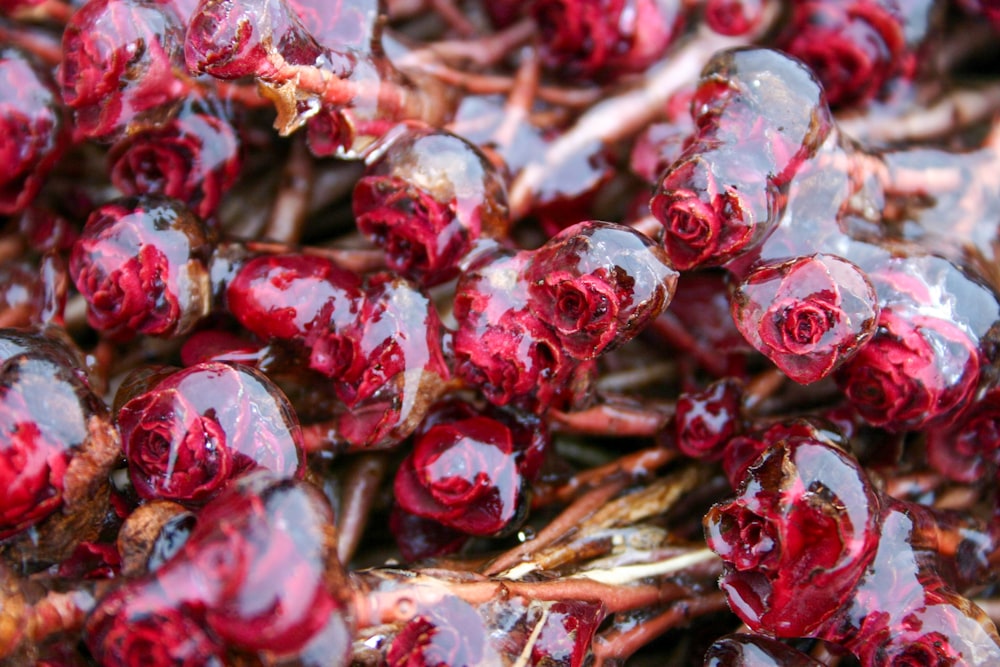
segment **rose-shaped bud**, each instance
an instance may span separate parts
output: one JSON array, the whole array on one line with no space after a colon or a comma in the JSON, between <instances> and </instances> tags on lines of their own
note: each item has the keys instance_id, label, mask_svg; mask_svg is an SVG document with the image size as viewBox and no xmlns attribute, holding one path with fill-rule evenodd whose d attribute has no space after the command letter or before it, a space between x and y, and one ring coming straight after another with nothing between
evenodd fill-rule
<instances>
[{"instance_id":1,"label":"rose-shaped bud","mask_svg":"<svg viewBox=\"0 0 1000 667\"><path fill-rule=\"evenodd\" d=\"M729 440L742 430L742 384L734 378L725 378L713 383L702 391L682 393L677 399L673 421L674 433L677 448L687 456L704 460L717 460L721 458Z\"/></svg>"},{"instance_id":2,"label":"rose-shaped bud","mask_svg":"<svg viewBox=\"0 0 1000 667\"><path fill-rule=\"evenodd\" d=\"M334 388L338 397L349 409L340 416L339 434L354 446L392 446L411 433L422 420L428 408L439 398L450 375L443 351L443 326L432 301L410 282L386 272L369 277L354 322L339 329L332 327L318 335L311 348L310 367L334 379Z\"/></svg>"},{"instance_id":3,"label":"rose-shaped bud","mask_svg":"<svg viewBox=\"0 0 1000 667\"><path fill-rule=\"evenodd\" d=\"M18 539L17 550L25 560L58 561L68 557L79 541L97 539L107 499L107 476L120 457L119 440L109 421L106 408L74 371L55 356L39 353L23 353L5 360L0 368L0 540ZM32 535L23 532L32 526L37 529Z\"/></svg>"},{"instance_id":4,"label":"rose-shaped bud","mask_svg":"<svg viewBox=\"0 0 1000 667\"><path fill-rule=\"evenodd\" d=\"M459 326L453 337L457 376L480 391L494 405L513 405L539 413L550 406L564 405L574 398L574 394L585 389L586 375L594 362L582 362L568 355L554 332L527 308L527 290L522 274L528 255L522 254L493 258L477 269L463 274L457 285L453 312Z\"/></svg>"},{"instance_id":5,"label":"rose-shaped bud","mask_svg":"<svg viewBox=\"0 0 1000 667\"><path fill-rule=\"evenodd\" d=\"M714 506L704 518L708 546L720 555L726 565L720 583L734 612L753 630L782 637L809 636L846 603L874 556L878 543L879 496L858 463L848 454L824 441L798 437L778 442L750 467L736 499Z\"/></svg>"},{"instance_id":6,"label":"rose-shaped bud","mask_svg":"<svg viewBox=\"0 0 1000 667\"><path fill-rule=\"evenodd\" d=\"M405 624L394 638L386 653L385 659L388 667L434 667L442 665L477 665L500 664L500 657L490 645L489 629L477 610L469 604L452 596L443 598L440 604L421 609L419 614Z\"/></svg>"},{"instance_id":7,"label":"rose-shaped bud","mask_svg":"<svg viewBox=\"0 0 1000 667\"><path fill-rule=\"evenodd\" d=\"M924 434L927 460L936 470L950 479L964 483L972 483L988 478L988 473L995 473L1000 453L1000 388L992 387L972 405L962 412L954 424L928 429Z\"/></svg>"},{"instance_id":8,"label":"rose-shaped bud","mask_svg":"<svg viewBox=\"0 0 1000 667\"><path fill-rule=\"evenodd\" d=\"M304 457L301 430L284 394L262 374L248 367L218 363L205 363L169 374L143 393L125 402L118 415L130 476L138 494L145 499L168 499L183 503L202 503L217 495L234 479L252 469L261 468L272 471L277 477L300 477L304 472Z\"/></svg>"},{"instance_id":9,"label":"rose-shaped bud","mask_svg":"<svg viewBox=\"0 0 1000 667\"><path fill-rule=\"evenodd\" d=\"M224 195L234 183L239 175L242 161L240 141L235 129L221 111L209 109L210 105L186 104L178 114L165 123L133 133L114 144L109 153L110 174L113 184L126 195L160 194L181 200L200 217L209 218L215 211Z\"/></svg>"},{"instance_id":10,"label":"rose-shaped bud","mask_svg":"<svg viewBox=\"0 0 1000 667\"><path fill-rule=\"evenodd\" d=\"M406 458L397 473L394 485L396 500L405 511L434 520L472 535L492 535L507 529L518 515L522 479L518 470L511 431L500 422L484 417L471 417L460 421L440 423L430 428L415 441L412 454Z\"/></svg>"},{"instance_id":11,"label":"rose-shaped bud","mask_svg":"<svg viewBox=\"0 0 1000 667\"><path fill-rule=\"evenodd\" d=\"M149 0L89 0L73 13L62 36L63 59L58 73L63 100L74 112L76 134L82 138L105 140L112 139L142 124L159 121L168 116L187 95L191 84L184 75L183 51L184 29L178 16L168 4Z\"/></svg>"},{"instance_id":12,"label":"rose-shaped bud","mask_svg":"<svg viewBox=\"0 0 1000 667\"><path fill-rule=\"evenodd\" d=\"M67 130L59 98L52 82L41 67L32 62L27 55L12 47L0 48L0 132L4 138L0 145L0 215L10 215L25 209L35 197L43 184L47 175L64 152L68 144Z\"/></svg>"},{"instance_id":13,"label":"rose-shaped bud","mask_svg":"<svg viewBox=\"0 0 1000 667\"><path fill-rule=\"evenodd\" d=\"M678 274L667 262L663 253L652 241L631 228L613 223L589 221L567 228L531 254L523 272L527 285L527 308L542 322L551 327L568 354L579 359L591 359L632 339L667 307L674 293Z\"/></svg>"},{"instance_id":14,"label":"rose-shaped bud","mask_svg":"<svg viewBox=\"0 0 1000 667\"><path fill-rule=\"evenodd\" d=\"M727 178L717 165L699 154L674 164L666 172L650 205L652 213L664 226L662 241L671 265L682 271L705 266L720 265L758 245L776 223L772 196L762 178L749 182Z\"/></svg>"},{"instance_id":15,"label":"rose-shaped bud","mask_svg":"<svg viewBox=\"0 0 1000 667\"><path fill-rule=\"evenodd\" d=\"M730 36L744 35L755 29L763 21L765 0L706 0L704 7L704 20L707 26L717 33Z\"/></svg>"},{"instance_id":16,"label":"rose-shaped bud","mask_svg":"<svg viewBox=\"0 0 1000 667\"><path fill-rule=\"evenodd\" d=\"M337 266L328 259L316 256L296 254L292 255L271 255L255 257L240 267L227 289L227 301L229 310L244 327L265 340L272 338L312 340L329 326L339 330L356 320L361 300L361 281L359 276Z\"/></svg>"},{"instance_id":17,"label":"rose-shaped bud","mask_svg":"<svg viewBox=\"0 0 1000 667\"><path fill-rule=\"evenodd\" d=\"M431 428L439 424L454 422L476 417L484 417L500 423L510 431L519 472L526 480L533 480L538 473L551 446L551 435L546 421L538 416L524 411L487 404L481 407L475 406L467 401L455 398L450 398L432 406L420 426L414 431L414 439L419 439Z\"/></svg>"},{"instance_id":18,"label":"rose-shaped bud","mask_svg":"<svg viewBox=\"0 0 1000 667\"><path fill-rule=\"evenodd\" d=\"M176 605L155 581L126 585L103 598L87 619L84 635L87 646L94 658L107 667L128 667L139 664L155 667L221 667L225 662L225 648L219 638L206 631L203 620L190 610Z\"/></svg>"},{"instance_id":19,"label":"rose-shaped bud","mask_svg":"<svg viewBox=\"0 0 1000 667\"><path fill-rule=\"evenodd\" d=\"M499 239L504 236L509 225L505 186L499 172L473 144L451 133L429 128L400 127L396 131L400 134L379 151L377 159L370 162L354 189L353 208L359 231L375 243L385 248L387 263L390 268L425 285L437 284L457 276L459 260L472 249L472 244L480 235Z\"/></svg>"},{"instance_id":20,"label":"rose-shaped bud","mask_svg":"<svg viewBox=\"0 0 1000 667\"><path fill-rule=\"evenodd\" d=\"M929 510L923 506L887 499L887 509L883 512L880 544L875 559L859 585L852 601L821 635L825 638L840 644L855 654L864 667L887 665L894 667L941 667L955 665L991 665L1000 662L1000 637L992 620L979 608L949 587L942 576L943 569L928 557L920 537L926 528L917 517Z\"/></svg>"},{"instance_id":21,"label":"rose-shaped bud","mask_svg":"<svg viewBox=\"0 0 1000 667\"><path fill-rule=\"evenodd\" d=\"M355 50L365 52L371 51L373 42L381 37L380 5L379 0L344 0L333 6L323 0L286 0L311 36L323 47L335 51Z\"/></svg>"},{"instance_id":22,"label":"rose-shaped bud","mask_svg":"<svg viewBox=\"0 0 1000 667\"><path fill-rule=\"evenodd\" d=\"M261 3L247 0L207 0L200 3L189 23L184 44L184 59L190 71L207 74L218 79L229 80L250 76L282 84L280 70L286 62L303 65L313 65L322 57L323 50L306 30L292 9L284 0L265 0Z\"/></svg>"},{"instance_id":23,"label":"rose-shaped bud","mask_svg":"<svg viewBox=\"0 0 1000 667\"><path fill-rule=\"evenodd\" d=\"M851 262L832 255L819 254L762 266L755 269L734 289L732 300L733 319L748 342L770 359L792 380L804 384L815 382L827 376L849 359L874 335L878 308L875 290L863 272Z\"/></svg>"},{"instance_id":24,"label":"rose-shaped bud","mask_svg":"<svg viewBox=\"0 0 1000 667\"><path fill-rule=\"evenodd\" d=\"M790 438L807 438L830 443L831 445L843 448L847 448L847 441L833 426L815 419L796 419L777 423L765 428L733 437L725 443L722 456L722 466L732 488L739 490L750 466L756 462L760 455L775 445Z\"/></svg>"},{"instance_id":25,"label":"rose-shaped bud","mask_svg":"<svg viewBox=\"0 0 1000 667\"><path fill-rule=\"evenodd\" d=\"M125 337L138 333L160 336L173 336L187 333L210 310L211 296L206 265L210 242L208 230L196 216L177 201L153 196L117 199L93 211L71 253L69 269L71 277L88 304L88 321L94 328L114 336Z\"/></svg>"},{"instance_id":26,"label":"rose-shaped bud","mask_svg":"<svg viewBox=\"0 0 1000 667\"><path fill-rule=\"evenodd\" d=\"M536 0L529 7L542 35L540 42L542 57L548 66L579 78L614 78L623 74L642 71L662 56L679 33L683 20L681 3L674 0L597 0L590 2L575 0Z\"/></svg>"},{"instance_id":27,"label":"rose-shaped bud","mask_svg":"<svg viewBox=\"0 0 1000 667\"><path fill-rule=\"evenodd\" d=\"M853 358L841 367L836 376L838 384L857 411L869 424L895 431L918 430L927 426L948 423L971 397L979 381L981 360L978 346L965 330L948 319L898 311L891 305L883 308L879 317L877 333Z\"/></svg>"},{"instance_id":28,"label":"rose-shaped bud","mask_svg":"<svg viewBox=\"0 0 1000 667\"><path fill-rule=\"evenodd\" d=\"M337 558L332 510L320 491L306 482L276 478L271 472L259 471L244 477L200 512L195 528L179 554L155 574L165 587L171 582L178 582L174 588L182 591L200 583L195 591L205 612L205 624L212 632L238 648L285 656L304 655L322 656L322 664L336 667L350 663L352 630L345 612L348 589L346 574Z\"/></svg>"},{"instance_id":29,"label":"rose-shaped bud","mask_svg":"<svg viewBox=\"0 0 1000 667\"><path fill-rule=\"evenodd\" d=\"M741 634L731 634L716 640L709 648L705 655L704 667L822 667L822 663L778 640L759 635Z\"/></svg>"},{"instance_id":30,"label":"rose-shaped bud","mask_svg":"<svg viewBox=\"0 0 1000 667\"><path fill-rule=\"evenodd\" d=\"M910 74L913 66L913 54L908 47L906 33L914 30L918 25L906 20L908 14L919 15L919 11L905 11L896 0L849 0L834 3L809 0L796 3L787 31L779 40L780 47L812 68L821 82L831 106L843 106L861 104L877 96L893 77Z\"/></svg>"}]
</instances>

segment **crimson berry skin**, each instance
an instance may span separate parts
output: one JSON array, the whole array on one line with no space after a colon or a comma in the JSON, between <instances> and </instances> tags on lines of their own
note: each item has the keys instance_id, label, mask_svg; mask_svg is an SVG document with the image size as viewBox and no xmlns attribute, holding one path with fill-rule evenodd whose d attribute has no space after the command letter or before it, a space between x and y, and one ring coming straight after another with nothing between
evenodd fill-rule
<instances>
[{"instance_id":1,"label":"crimson berry skin","mask_svg":"<svg viewBox=\"0 0 1000 667\"><path fill-rule=\"evenodd\" d=\"M500 422L484 417L471 417L460 421L440 423L431 427L415 441L413 451L404 461L397 473L394 488L397 502L407 512L437 521L447 526L472 535L489 536L507 529L517 515L522 479L517 465L511 431Z\"/></svg>"},{"instance_id":2,"label":"crimson berry skin","mask_svg":"<svg viewBox=\"0 0 1000 667\"><path fill-rule=\"evenodd\" d=\"M447 596L440 603L426 609L405 624L393 639L385 657L387 667L437 667L447 665L466 665L497 664L501 659L491 647L487 627L473 606L453 596Z\"/></svg>"},{"instance_id":3,"label":"crimson berry skin","mask_svg":"<svg viewBox=\"0 0 1000 667\"><path fill-rule=\"evenodd\" d=\"M874 335L879 308L875 290L868 278L857 266L837 256L820 254L757 267L735 287L732 298L732 313L734 321L748 342L770 359L791 379L807 385L826 377L855 354Z\"/></svg>"},{"instance_id":4,"label":"crimson berry skin","mask_svg":"<svg viewBox=\"0 0 1000 667\"><path fill-rule=\"evenodd\" d=\"M699 130L681 158L666 170L650 203L651 214L664 226L662 242L672 265L680 271L723 264L758 247L776 227L784 209L789 182L805 159L815 154L833 128L833 120L818 81L802 63L776 51L755 48L720 51L705 65L692 101L692 115Z\"/></svg>"},{"instance_id":5,"label":"crimson berry skin","mask_svg":"<svg viewBox=\"0 0 1000 667\"><path fill-rule=\"evenodd\" d=\"M680 2L673 0L595 0L587 3L574 0L536 0L530 4L531 14L538 25L541 35L540 46L543 59L547 65L574 77L587 78L614 78L623 74L642 71L662 56L679 33L683 20Z\"/></svg>"},{"instance_id":6,"label":"crimson berry skin","mask_svg":"<svg viewBox=\"0 0 1000 667\"><path fill-rule=\"evenodd\" d=\"M734 378L725 378L711 384L702 391L681 393L676 402L673 422L676 445L685 455L702 460L720 460L730 439L742 430L742 384Z\"/></svg>"},{"instance_id":7,"label":"crimson berry skin","mask_svg":"<svg viewBox=\"0 0 1000 667\"><path fill-rule=\"evenodd\" d=\"M781 637L813 636L848 600L872 559L879 544L880 499L865 474L849 454L823 441L794 436L771 447L749 470L735 500L713 506L704 519L707 545L720 556L726 565L719 584L727 595L732 609L752 630Z\"/></svg>"},{"instance_id":8,"label":"crimson berry skin","mask_svg":"<svg viewBox=\"0 0 1000 667\"><path fill-rule=\"evenodd\" d=\"M197 365L167 375L146 391L124 403L117 416L132 483L141 498L165 499L188 504L201 504L217 495L235 478L257 468L268 469L280 477L301 477L305 470L301 430L287 399L271 381L254 369L244 366L210 362Z\"/></svg>"},{"instance_id":9,"label":"crimson berry skin","mask_svg":"<svg viewBox=\"0 0 1000 667\"><path fill-rule=\"evenodd\" d=\"M531 254L524 268L524 279L527 283L527 309L540 321L550 327L568 354L576 359L589 360L632 339L667 307L675 291L678 273L667 263L665 255L650 239L625 226L599 221L586 221L565 229Z\"/></svg>"},{"instance_id":10,"label":"crimson berry skin","mask_svg":"<svg viewBox=\"0 0 1000 667\"><path fill-rule=\"evenodd\" d=\"M204 220L213 215L223 196L236 181L242 165L241 142L235 129L221 111L187 103L176 115L165 123L130 134L113 145L108 156L111 179L114 185L126 195L159 194L181 200Z\"/></svg>"},{"instance_id":11,"label":"crimson berry skin","mask_svg":"<svg viewBox=\"0 0 1000 667\"><path fill-rule=\"evenodd\" d=\"M171 5L151 0L89 0L72 15L62 36L63 60L58 72L63 101L73 110L77 138L111 140L136 127L168 117L185 98L191 85L184 75L183 50L184 28Z\"/></svg>"},{"instance_id":12,"label":"crimson berry skin","mask_svg":"<svg viewBox=\"0 0 1000 667\"><path fill-rule=\"evenodd\" d=\"M479 390L487 400L498 406L510 405L541 414L547 407L567 404L587 381L586 377L593 364L575 359L566 352L556 334L527 307L527 291L523 273L529 254L525 252L514 254L498 251L483 258L457 282L454 312L458 327L453 336L456 375L469 385Z\"/></svg>"},{"instance_id":13,"label":"crimson berry skin","mask_svg":"<svg viewBox=\"0 0 1000 667\"><path fill-rule=\"evenodd\" d=\"M387 140L387 145L379 151L379 157L368 164L364 175L355 186L352 204L359 232L386 249L388 267L424 285L438 284L457 276L459 259L471 250L473 242L481 236L503 237L509 225L505 186L499 173L478 148L454 134L429 128L400 127L396 129L400 136Z\"/></svg>"},{"instance_id":14,"label":"crimson berry skin","mask_svg":"<svg viewBox=\"0 0 1000 667\"><path fill-rule=\"evenodd\" d=\"M183 608L174 605L154 581L151 585L122 587L104 598L87 620L85 632L87 646L100 664L109 667L129 667L140 664L156 667L222 667L225 663L225 648L218 638L205 631L202 619Z\"/></svg>"},{"instance_id":15,"label":"crimson berry skin","mask_svg":"<svg viewBox=\"0 0 1000 667\"><path fill-rule=\"evenodd\" d=\"M318 256L296 254L292 255L268 255L252 258L242 265L227 287L227 304L230 311L243 326L264 340L274 338L312 340L328 327L340 329L355 321L362 297L360 277L337 266L329 260Z\"/></svg>"},{"instance_id":16,"label":"crimson berry skin","mask_svg":"<svg viewBox=\"0 0 1000 667\"><path fill-rule=\"evenodd\" d=\"M211 300L206 264L210 246L210 234L200 220L178 201L155 196L115 199L92 212L71 253L69 265L70 276L88 304L87 321L96 329L117 337L126 337L139 333L166 337L186 333L210 310Z\"/></svg>"},{"instance_id":17,"label":"crimson berry skin","mask_svg":"<svg viewBox=\"0 0 1000 667\"><path fill-rule=\"evenodd\" d=\"M952 322L939 317L903 314L890 306L883 309L879 317L877 333L867 345L837 373L837 381L858 413L870 424L894 431L918 430L929 425L947 423L971 397L979 381L981 360L978 348L967 332Z\"/></svg>"},{"instance_id":18,"label":"crimson berry skin","mask_svg":"<svg viewBox=\"0 0 1000 667\"><path fill-rule=\"evenodd\" d=\"M440 396L452 374L445 359L443 326L433 302L411 282L388 272L369 275L354 321L342 327L332 326L318 335L311 344L309 367L334 380L334 390L347 409L340 415L338 427L341 436L355 447L391 447L409 435L419 424L430 407Z\"/></svg>"},{"instance_id":19,"label":"crimson berry skin","mask_svg":"<svg viewBox=\"0 0 1000 667\"><path fill-rule=\"evenodd\" d=\"M28 55L12 47L0 48L0 133L5 138L0 144L0 215L10 215L24 210L39 192L47 175L65 151L68 144L68 133L61 102L54 85L42 68L32 62Z\"/></svg>"},{"instance_id":20,"label":"crimson berry skin","mask_svg":"<svg viewBox=\"0 0 1000 667\"><path fill-rule=\"evenodd\" d=\"M787 33L779 41L780 47L812 68L821 82L831 105L836 107L862 104L876 97L893 77L911 74L913 56L907 43L906 31L915 28L906 24L906 12L919 13L918 9L904 9L905 3L894 0L851 0L836 2L809 1L795 3Z\"/></svg>"}]
</instances>

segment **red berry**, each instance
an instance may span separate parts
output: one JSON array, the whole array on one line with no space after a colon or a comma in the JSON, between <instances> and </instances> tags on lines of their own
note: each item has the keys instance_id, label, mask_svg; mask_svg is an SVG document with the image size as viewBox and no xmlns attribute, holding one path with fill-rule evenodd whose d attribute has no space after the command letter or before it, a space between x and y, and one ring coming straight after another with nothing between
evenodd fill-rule
<instances>
[{"instance_id":1,"label":"red berry","mask_svg":"<svg viewBox=\"0 0 1000 667\"><path fill-rule=\"evenodd\" d=\"M94 328L116 336L127 337L137 333L162 336L178 335L187 332L209 311L211 298L206 263L209 250L209 234L201 221L178 201L152 196L116 200L94 210L74 247L70 259L70 274L77 288L88 302L88 321Z\"/></svg>"},{"instance_id":2,"label":"red berry","mask_svg":"<svg viewBox=\"0 0 1000 667\"><path fill-rule=\"evenodd\" d=\"M264 468L281 477L300 477L304 472L304 458L301 431L287 400L277 387L263 375L247 367L217 363L204 363L170 374L142 393L125 402L118 415L130 476L139 495L147 499L168 499L184 503L202 503L217 495L235 478L253 469Z\"/></svg>"},{"instance_id":3,"label":"red berry","mask_svg":"<svg viewBox=\"0 0 1000 667\"><path fill-rule=\"evenodd\" d=\"M0 48L0 132L4 138L0 145L0 215L10 215L24 210L38 194L48 174L67 148L68 140L65 118L54 84L46 73L25 54L12 47Z\"/></svg>"}]
</instances>

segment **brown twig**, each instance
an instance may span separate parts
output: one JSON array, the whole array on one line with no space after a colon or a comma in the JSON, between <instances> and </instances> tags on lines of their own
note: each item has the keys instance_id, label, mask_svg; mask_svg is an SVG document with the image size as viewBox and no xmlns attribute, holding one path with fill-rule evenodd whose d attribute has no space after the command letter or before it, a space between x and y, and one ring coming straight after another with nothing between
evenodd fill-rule
<instances>
[{"instance_id":1,"label":"brown twig","mask_svg":"<svg viewBox=\"0 0 1000 667\"><path fill-rule=\"evenodd\" d=\"M309 209L312 189L315 177L314 163L302 137L298 137L291 142L291 149L283 170L277 193L272 204L270 214L261 233L260 238L288 244L298 243L301 239Z\"/></svg>"},{"instance_id":2,"label":"brown twig","mask_svg":"<svg viewBox=\"0 0 1000 667\"><path fill-rule=\"evenodd\" d=\"M375 453L366 453L358 456L347 472L341 494L341 501L338 518L338 555L342 563L348 563L352 558L363 535L378 488L386 474L388 463L386 455Z\"/></svg>"},{"instance_id":3,"label":"brown twig","mask_svg":"<svg viewBox=\"0 0 1000 667\"><path fill-rule=\"evenodd\" d=\"M573 528L588 515L592 513L625 488L629 480L623 477L610 479L604 484L592 490L580 497L553 519L532 539L516 546L500 555L482 571L486 575L494 575L507 570L530 557L534 553L568 535Z\"/></svg>"},{"instance_id":4,"label":"brown twig","mask_svg":"<svg viewBox=\"0 0 1000 667\"><path fill-rule=\"evenodd\" d=\"M622 628L615 628L609 632L596 638L593 644L595 667L599 667L608 663L615 664L625 660L651 641L669 630L684 624L696 617L728 609L725 594L721 592L713 592L673 602L667 610L649 619L644 620L635 625Z\"/></svg>"}]
</instances>

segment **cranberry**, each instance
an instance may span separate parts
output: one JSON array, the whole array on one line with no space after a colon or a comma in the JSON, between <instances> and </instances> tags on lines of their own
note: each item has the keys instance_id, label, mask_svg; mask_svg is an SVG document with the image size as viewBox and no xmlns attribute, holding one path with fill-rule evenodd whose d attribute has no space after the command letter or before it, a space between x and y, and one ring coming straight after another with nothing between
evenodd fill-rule
<instances>
[{"instance_id":1,"label":"cranberry","mask_svg":"<svg viewBox=\"0 0 1000 667\"><path fill-rule=\"evenodd\" d=\"M301 431L286 398L269 379L248 367L218 363L204 363L167 375L147 390L126 401L117 415L130 474L139 496L149 499L163 498L188 503L202 503L217 495L232 479L253 469L264 468L280 476L299 477L305 472Z\"/></svg>"},{"instance_id":2,"label":"cranberry","mask_svg":"<svg viewBox=\"0 0 1000 667\"><path fill-rule=\"evenodd\" d=\"M518 514L522 481L516 460L511 432L501 423L485 417L472 417L458 421L437 423L415 440L413 454L405 459L396 475L395 490L397 502L407 512L437 521L449 527L474 535L491 535L508 528Z\"/></svg>"},{"instance_id":3,"label":"cranberry","mask_svg":"<svg viewBox=\"0 0 1000 667\"><path fill-rule=\"evenodd\" d=\"M269 255L254 257L241 266L227 287L227 302L230 311L244 327L262 338L296 339L311 340L328 327L343 328L355 320L361 299L360 278L350 272L340 268L325 258L307 255Z\"/></svg>"},{"instance_id":4,"label":"cranberry","mask_svg":"<svg viewBox=\"0 0 1000 667\"><path fill-rule=\"evenodd\" d=\"M676 445L683 453L694 458L716 461L722 457L728 443L742 428L741 408L742 398L742 385L730 377L713 383L702 391L686 392L678 396L673 422Z\"/></svg>"},{"instance_id":5,"label":"cranberry","mask_svg":"<svg viewBox=\"0 0 1000 667\"><path fill-rule=\"evenodd\" d=\"M29 56L12 47L0 48L0 116L0 130L4 137L0 150L0 214L9 215L24 210L39 192L49 171L55 166L67 147L67 128L60 99L50 78Z\"/></svg>"},{"instance_id":6,"label":"cranberry","mask_svg":"<svg viewBox=\"0 0 1000 667\"><path fill-rule=\"evenodd\" d=\"M600 77L613 78L619 75L643 70L664 54L679 33L683 20L680 3L673 0L602 0L591 2L575 0L535 0L529 6L543 36L541 43L547 65L577 77Z\"/></svg>"},{"instance_id":7,"label":"cranberry","mask_svg":"<svg viewBox=\"0 0 1000 667\"><path fill-rule=\"evenodd\" d=\"M735 288L732 304L733 319L747 340L770 359L793 380L806 384L824 378L849 359L874 335L878 308L875 291L865 274L856 266L839 257L828 255L814 255L757 267Z\"/></svg>"},{"instance_id":8,"label":"cranberry","mask_svg":"<svg viewBox=\"0 0 1000 667\"><path fill-rule=\"evenodd\" d=\"M211 297L206 265L210 239L208 231L192 212L175 200L151 196L115 200L93 211L73 249L69 266L72 279L88 303L88 321L95 328L115 336L126 337L138 333L162 336L180 335L188 331L209 311Z\"/></svg>"},{"instance_id":9,"label":"cranberry","mask_svg":"<svg viewBox=\"0 0 1000 667\"><path fill-rule=\"evenodd\" d=\"M753 629L785 637L808 636L842 608L872 560L879 542L880 500L870 482L850 456L827 443L807 437L793 437L775 444L749 468L736 500L714 506L705 517L707 544L728 563L720 583L734 611Z\"/></svg>"},{"instance_id":10,"label":"cranberry","mask_svg":"<svg viewBox=\"0 0 1000 667\"><path fill-rule=\"evenodd\" d=\"M455 277L462 257L471 250L473 242L480 236L503 237L509 224L504 184L496 170L479 150L460 137L447 132L425 128L399 128L397 136L381 149L355 187L352 204L359 231L385 248L389 267L426 285L436 284Z\"/></svg>"},{"instance_id":11,"label":"cranberry","mask_svg":"<svg viewBox=\"0 0 1000 667\"><path fill-rule=\"evenodd\" d=\"M667 307L675 289L677 274L668 264L662 252L647 238L629 228L611 223L589 221L572 226L551 239L542 247L532 253L524 269L524 277L528 284L527 307L540 321L549 325L568 354L579 359L588 360L633 338Z\"/></svg>"},{"instance_id":12,"label":"cranberry","mask_svg":"<svg viewBox=\"0 0 1000 667\"><path fill-rule=\"evenodd\" d=\"M183 25L169 5L151 0L89 0L73 14L63 34L63 59L59 74L63 100L74 112L76 134L81 137L104 140L113 139L148 122L154 122L171 114L189 93L191 85L184 75L183 52Z\"/></svg>"},{"instance_id":13,"label":"cranberry","mask_svg":"<svg viewBox=\"0 0 1000 667\"><path fill-rule=\"evenodd\" d=\"M131 134L115 143L109 153L111 180L125 195L160 194L181 200L204 220L213 215L223 197L239 176L242 161L240 139L230 121L211 103L188 102L182 107L178 114L163 124Z\"/></svg>"}]
</instances>

